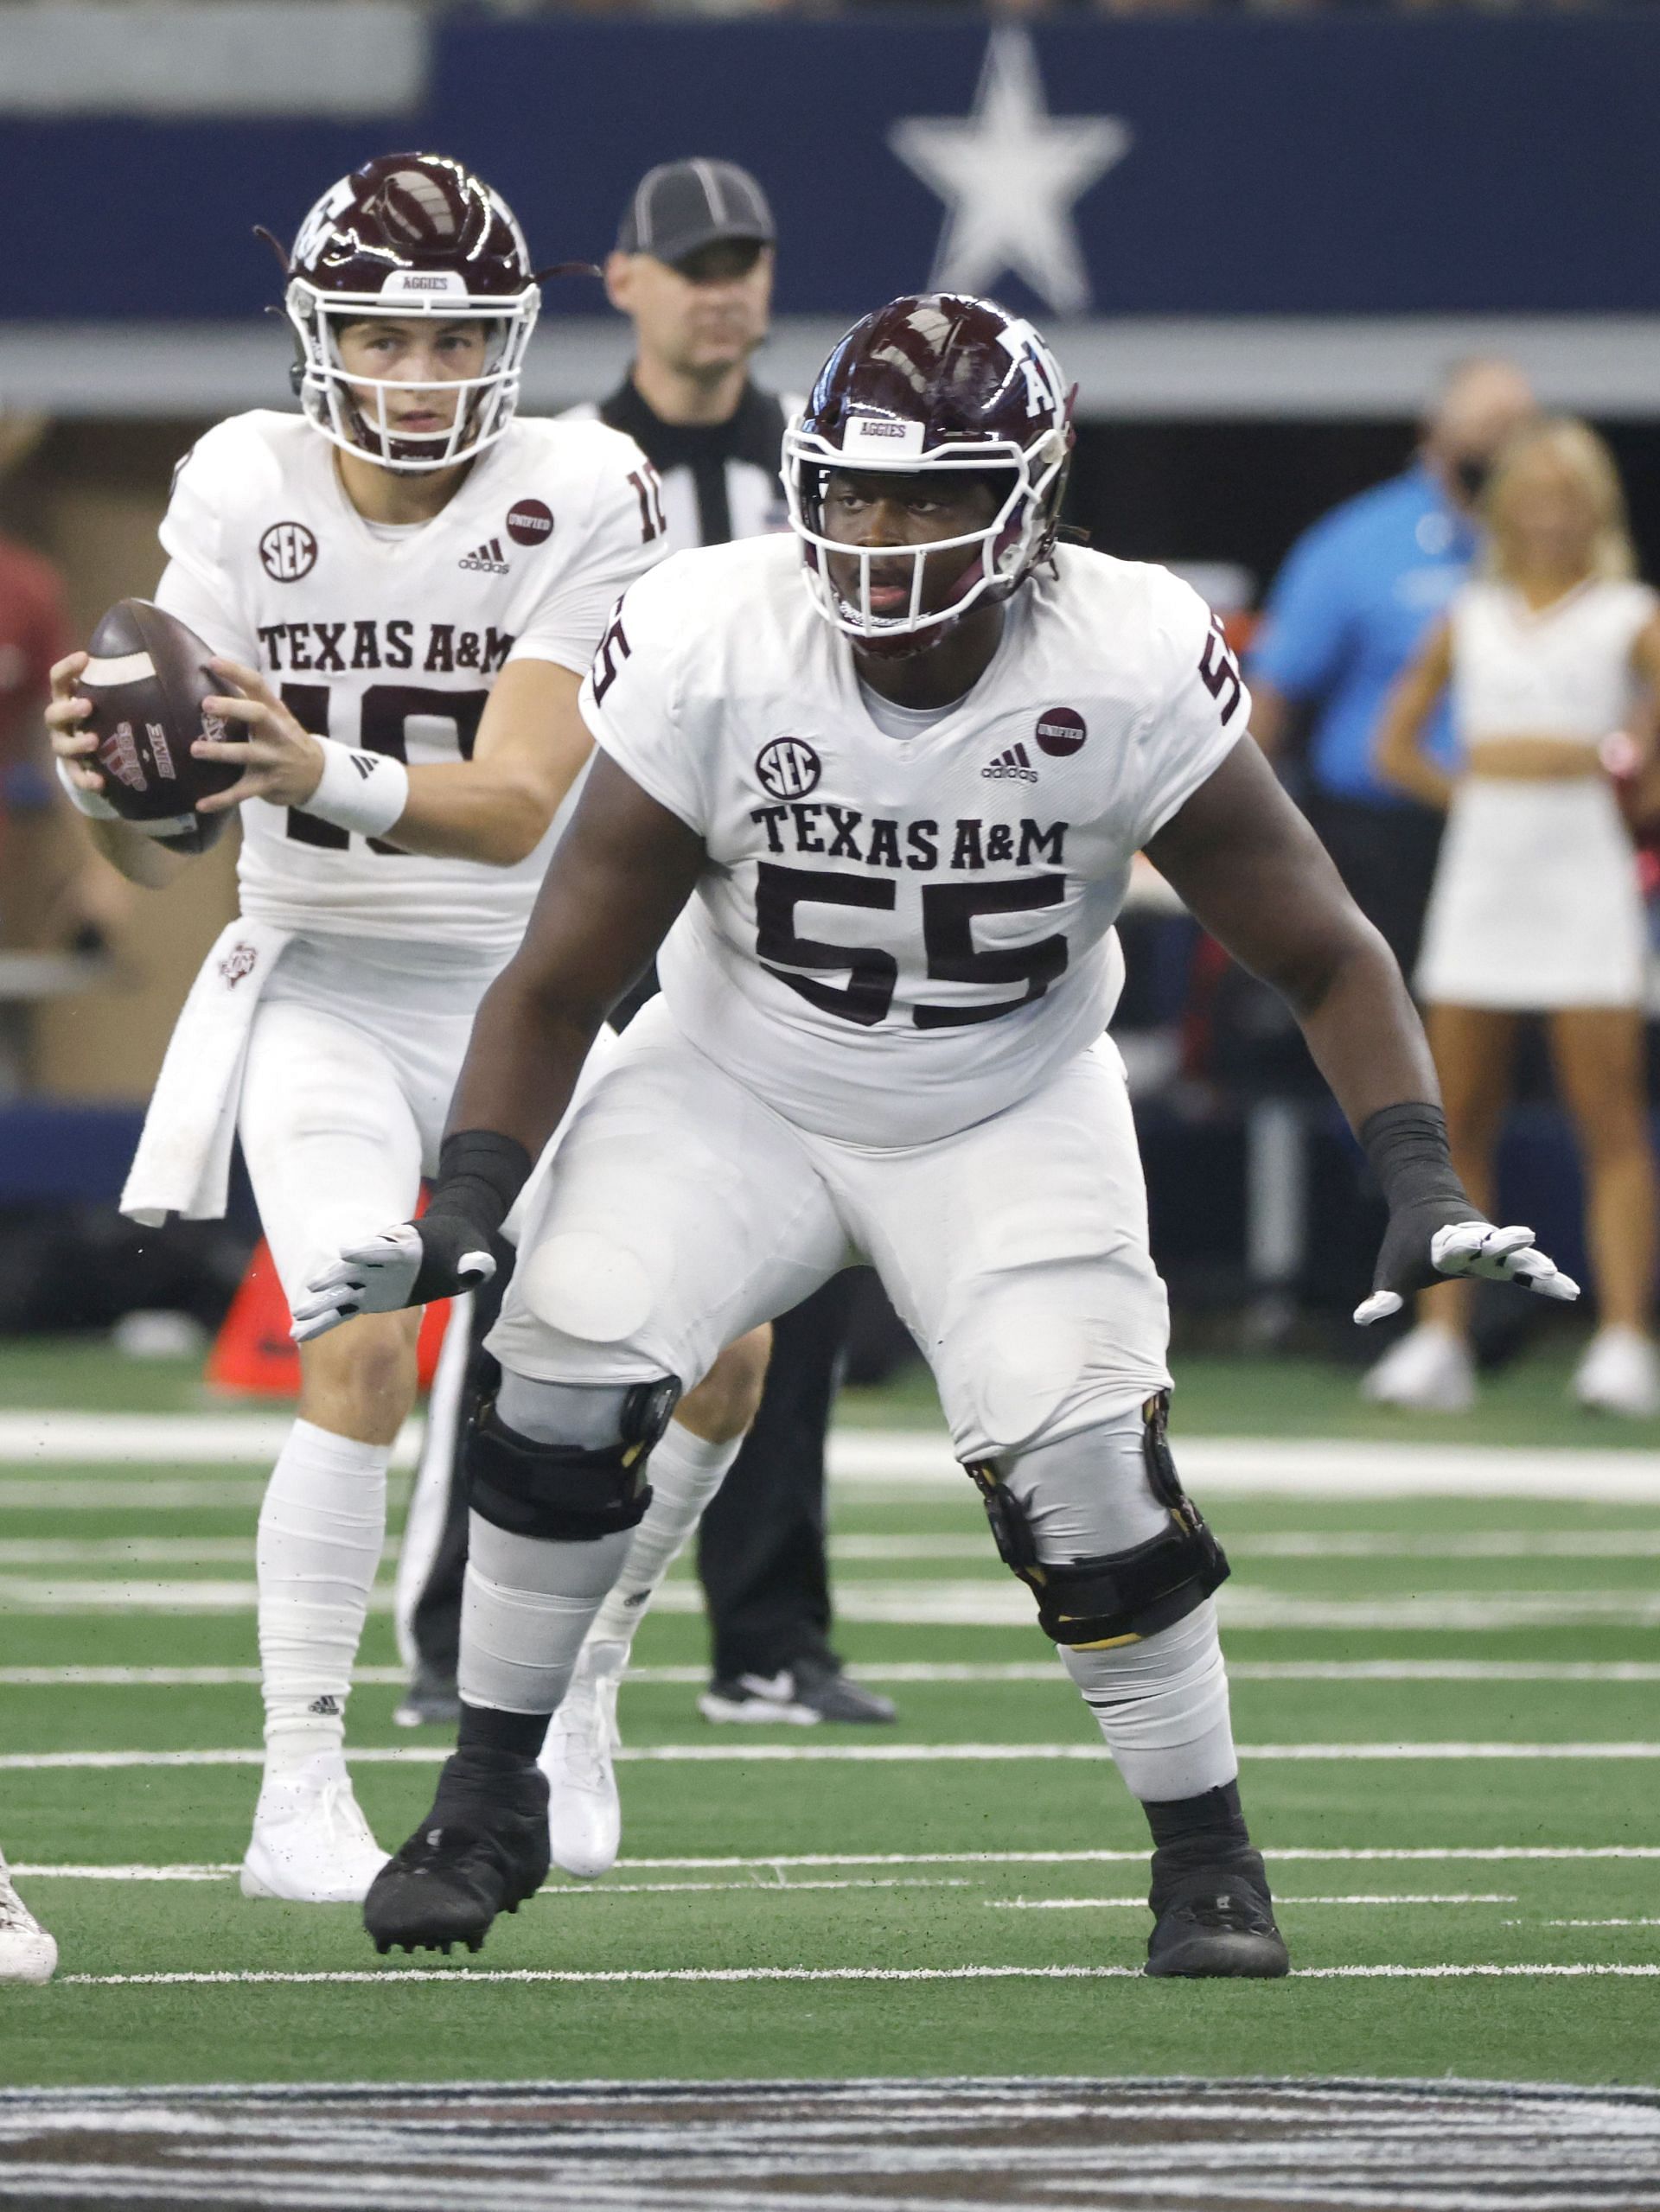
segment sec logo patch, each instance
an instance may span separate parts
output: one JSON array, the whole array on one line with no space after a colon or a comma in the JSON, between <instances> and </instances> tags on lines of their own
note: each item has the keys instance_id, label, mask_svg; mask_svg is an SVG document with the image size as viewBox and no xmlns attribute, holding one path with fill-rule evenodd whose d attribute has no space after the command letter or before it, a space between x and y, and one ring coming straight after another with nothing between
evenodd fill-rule
<instances>
[{"instance_id":1,"label":"sec logo patch","mask_svg":"<svg viewBox=\"0 0 1660 2212\"><path fill-rule=\"evenodd\" d=\"M803 798L819 785L822 772L822 763L813 747L801 739L782 736L769 742L758 755L755 767L761 783L770 795L784 800Z\"/></svg>"},{"instance_id":2,"label":"sec logo patch","mask_svg":"<svg viewBox=\"0 0 1660 2212\"><path fill-rule=\"evenodd\" d=\"M1082 717L1074 710L1063 707L1046 711L1038 720L1035 731L1036 740L1043 753L1054 757L1068 757L1081 749L1087 738L1087 726Z\"/></svg>"},{"instance_id":3,"label":"sec logo patch","mask_svg":"<svg viewBox=\"0 0 1660 2212\"><path fill-rule=\"evenodd\" d=\"M508 512L506 522L507 533L516 545L532 546L546 543L554 531L554 519L549 507L540 500L527 499L516 503Z\"/></svg>"},{"instance_id":4,"label":"sec logo patch","mask_svg":"<svg viewBox=\"0 0 1660 2212\"><path fill-rule=\"evenodd\" d=\"M293 521L282 521L271 526L261 537L259 550L263 566L272 579L286 582L302 579L316 564L318 551L316 539L305 525Z\"/></svg>"}]
</instances>

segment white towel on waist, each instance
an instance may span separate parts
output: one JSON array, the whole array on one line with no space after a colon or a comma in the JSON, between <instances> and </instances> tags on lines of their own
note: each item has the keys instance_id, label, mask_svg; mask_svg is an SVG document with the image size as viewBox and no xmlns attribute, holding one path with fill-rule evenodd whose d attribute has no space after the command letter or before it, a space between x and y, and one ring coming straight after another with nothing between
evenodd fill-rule
<instances>
[{"instance_id":1,"label":"white towel on waist","mask_svg":"<svg viewBox=\"0 0 1660 2212\"><path fill-rule=\"evenodd\" d=\"M144 1225L158 1226L172 1212L190 1219L219 1218L225 1210L242 1077L254 1010L291 933L268 923L240 918L220 933L193 985L171 1036L121 1201L121 1211Z\"/></svg>"}]
</instances>

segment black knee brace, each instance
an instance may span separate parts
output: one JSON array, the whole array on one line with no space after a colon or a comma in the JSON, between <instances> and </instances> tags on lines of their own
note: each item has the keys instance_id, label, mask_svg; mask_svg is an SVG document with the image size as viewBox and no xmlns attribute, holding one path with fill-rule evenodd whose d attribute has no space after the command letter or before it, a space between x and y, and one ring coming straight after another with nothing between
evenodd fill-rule
<instances>
[{"instance_id":1,"label":"black knee brace","mask_svg":"<svg viewBox=\"0 0 1660 2212\"><path fill-rule=\"evenodd\" d=\"M999 1556L1034 1591L1041 1629L1056 1642L1076 1648L1097 1648L1140 1640L1174 1623L1193 1610L1226 1579L1230 1571L1224 1553L1179 1482L1166 1437L1168 1393L1160 1393L1144 1408L1144 1458L1150 1487L1171 1519L1171 1529L1127 1552L1054 1565L1039 1561L1031 1527L1022 1503L986 1463L970 1463L967 1470L980 1488Z\"/></svg>"},{"instance_id":2,"label":"black knee brace","mask_svg":"<svg viewBox=\"0 0 1660 2212\"><path fill-rule=\"evenodd\" d=\"M644 1478L649 1453L663 1432L681 1393L678 1380L667 1378L632 1386L624 1398L616 1444L595 1449L539 1443L510 1429L500 1418L493 1399L482 1402L469 1429L464 1459L470 1504L485 1520L508 1533L545 1539L591 1540L635 1527L644 1515L653 1494Z\"/></svg>"}]
</instances>

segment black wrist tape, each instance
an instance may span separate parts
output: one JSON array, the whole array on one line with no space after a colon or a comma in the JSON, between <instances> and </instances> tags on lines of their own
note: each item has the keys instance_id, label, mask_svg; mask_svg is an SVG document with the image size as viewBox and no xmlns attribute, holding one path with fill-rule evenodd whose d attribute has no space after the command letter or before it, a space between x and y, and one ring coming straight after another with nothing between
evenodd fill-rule
<instances>
[{"instance_id":1,"label":"black wrist tape","mask_svg":"<svg viewBox=\"0 0 1660 2212\"><path fill-rule=\"evenodd\" d=\"M1358 1132L1359 1142L1392 1213L1431 1198L1453 1198L1468 1202L1452 1161L1444 1113L1440 1106L1427 1101L1408 1101L1385 1107L1370 1116Z\"/></svg>"},{"instance_id":2,"label":"black wrist tape","mask_svg":"<svg viewBox=\"0 0 1660 2212\"><path fill-rule=\"evenodd\" d=\"M441 1146L437 1176L427 1211L463 1220L485 1245L495 1235L534 1165L524 1145L504 1135L486 1130L466 1130L446 1136Z\"/></svg>"}]
</instances>

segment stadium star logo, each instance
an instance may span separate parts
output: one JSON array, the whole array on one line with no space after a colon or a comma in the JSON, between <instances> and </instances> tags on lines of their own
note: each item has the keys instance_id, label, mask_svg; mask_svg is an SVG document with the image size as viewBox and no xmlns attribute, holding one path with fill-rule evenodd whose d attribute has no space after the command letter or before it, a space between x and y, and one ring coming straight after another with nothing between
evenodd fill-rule
<instances>
[{"instance_id":1,"label":"stadium star logo","mask_svg":"<svg viewBox=\"0 0 1660 2212\"><path fill-rule=\"evenodd\" d=\"M1025 29L1003 26L991 34L972 115L965 118L904 118L888 133L892 151L944 201L948 210L931 277L934 288L978 292L991 290L1006 271L1018 274L1057 313L1080 313L1090 305L1091 293L1073 212L1078 200L1130 150L1133 133L1124 119L1106 116L1062 118L1049 113L1035 48Z\"/></svg>"}]
</instances>

